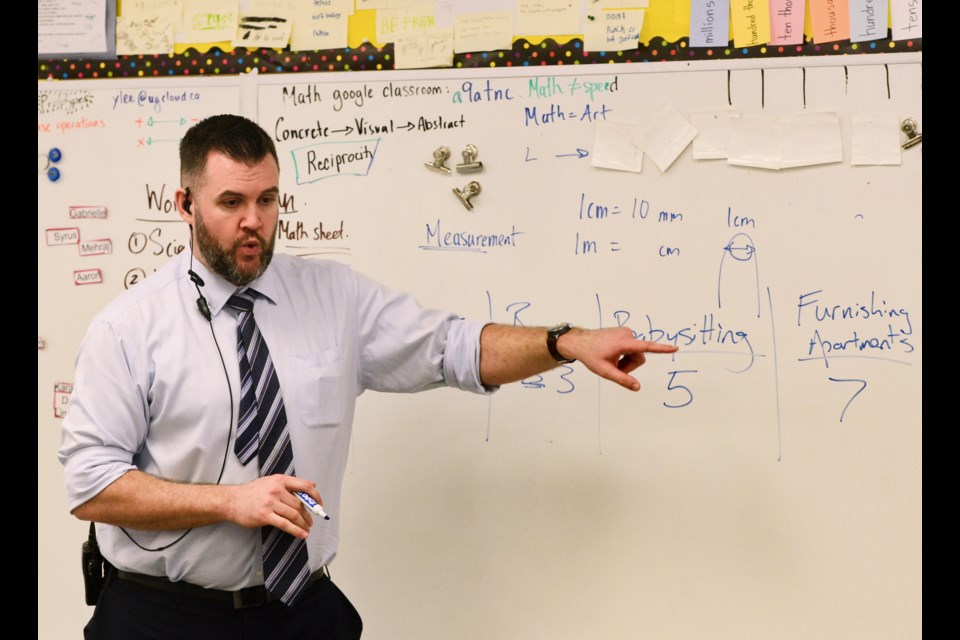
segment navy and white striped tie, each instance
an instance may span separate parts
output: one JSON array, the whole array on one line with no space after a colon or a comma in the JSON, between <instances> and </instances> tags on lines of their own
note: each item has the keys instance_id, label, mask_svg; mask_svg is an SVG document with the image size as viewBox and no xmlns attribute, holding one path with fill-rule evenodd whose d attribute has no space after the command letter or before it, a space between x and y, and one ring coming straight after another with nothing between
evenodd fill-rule
<instances>
[{"instance_id":1,"label":"navy and white striped tie","mask_svg":"<svg viewBox=\"0 0 960 640\"><path fill-rule=\"evenodd\" d=\"M278 379L266 344L255 322L253 309L256 292L251 289L233 294L227 304L238 312L237 338L241 383L241 394L235 452L241 463L245 465L257 455L261 477L276 474L295 475L292 447L287 426L287 420ZM263 526L261 530L265 584L268 591L288 605L292 605L303 591L309 577L308 554L305 541L271 526Z\"/></svg>"}]
</instances>

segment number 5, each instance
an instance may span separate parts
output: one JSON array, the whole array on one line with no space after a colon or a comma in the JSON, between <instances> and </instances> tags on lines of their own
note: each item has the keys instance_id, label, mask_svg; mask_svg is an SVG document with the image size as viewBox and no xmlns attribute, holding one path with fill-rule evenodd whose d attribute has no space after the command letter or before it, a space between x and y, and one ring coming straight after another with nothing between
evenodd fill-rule
<instances>
[{"instance_id":1,"label":"number 5","mask_svg":"<svg viewBox=\"0 0 960 640\"><path fill-rule=\"evenodd\" d=\"M669 404L665 401L663 405L668 408L681 408L690 405L693 401L693 395L691 391L686 385L674 384L677 374L686 373L695 373L699 370L677 370L668 372L670 376L670 380L668 381L667 388L670 391L680 391L686 394L687 397L685 401L679 404Z\"/></svg>"}]
</instances>

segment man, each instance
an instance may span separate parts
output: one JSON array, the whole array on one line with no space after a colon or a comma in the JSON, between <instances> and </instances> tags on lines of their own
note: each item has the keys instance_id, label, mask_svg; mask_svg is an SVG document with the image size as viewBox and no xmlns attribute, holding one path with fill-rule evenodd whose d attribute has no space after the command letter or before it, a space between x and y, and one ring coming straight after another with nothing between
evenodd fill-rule
<instances>
[{"instance_id":1,"label":"man","mask_svg":"<svg viewBox=\"0 0 960 640\"><path fill-rule=\"evenodd\" d=\"M446 384L481 393L573 360L631 390L640 389L630 372L642 364L646 352L671 353L674 347L635 340L629 328L589 331L564 325L550 330L466 322L448 313L421 309L411 296L391 291L337 263L309 261L273 253L278 216L279 164L272 140L254 122L226 114L204 120L188 131L181 144L181 188L175 194L179 213L191 229L192 252L179 255L147 280L121 295L94 319L79 352L74 390L64 428L60 457L65 467L69 507L76 517L96 522L100 544L109 565L107 582L87 631L87 638L357 638L362 626L357 612L330 580L325 567L337 553L339 501L356 397L364 389L410 392ZM307 503L321 503L331 519L315 522Z\"/></svg>"}]
</instances>

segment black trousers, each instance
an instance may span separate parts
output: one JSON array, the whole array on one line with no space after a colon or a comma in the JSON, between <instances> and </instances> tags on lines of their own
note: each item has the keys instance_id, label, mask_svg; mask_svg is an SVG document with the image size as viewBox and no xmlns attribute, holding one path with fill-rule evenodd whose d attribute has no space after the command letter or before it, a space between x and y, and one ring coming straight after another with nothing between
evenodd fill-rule
<instances>
[{"instance_id":1,"label":"black trousers","mask_svg":"<svg viewBox=\"0 0 960 640\"><path fill-rule=\"evenodd\" d=\"M86 640L277 640L355 640L361 637L362 623L359 613L330 579L318 580L306 589L294 607L289 607L278 601L242 609L234 609L230 604L182 596L153 589L120 578L111 569L92 618L84 630Z\"/></svg>"}]
</instances>

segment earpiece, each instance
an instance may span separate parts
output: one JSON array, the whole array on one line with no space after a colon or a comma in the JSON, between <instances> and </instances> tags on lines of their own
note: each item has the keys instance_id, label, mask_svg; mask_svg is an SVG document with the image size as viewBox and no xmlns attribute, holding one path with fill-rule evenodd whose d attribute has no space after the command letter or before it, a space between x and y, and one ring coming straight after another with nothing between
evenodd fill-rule
<instances>
[{"instance_id":1,"label":"earpiece","mask_svg":"<svg viewBox=\"0 0 960 640\"><path fill-rule=\"evenodd\" d=\"M185 188L185 198L183 204L183 208L186 213L191 213L192 201L190 196L190 192L189 188Z\"/></svg>"}]
</instances>

